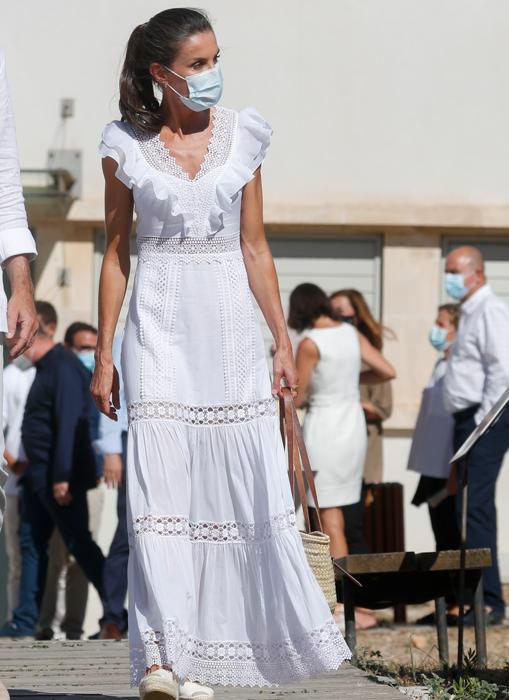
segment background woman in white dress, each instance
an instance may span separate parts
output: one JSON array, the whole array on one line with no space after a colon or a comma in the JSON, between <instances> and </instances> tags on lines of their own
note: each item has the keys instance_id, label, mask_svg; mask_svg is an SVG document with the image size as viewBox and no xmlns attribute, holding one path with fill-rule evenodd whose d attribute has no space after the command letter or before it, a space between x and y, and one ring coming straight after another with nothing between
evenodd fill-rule
<instances>
[{"instance_id":1,"label":"background woman in white dress","mask_svg":"<svg viewBox=\"0 0 509 700\"><path fill-rule=\"evenodd\" d=\"M289 325L304 335L297 352L297 368L300 380L299 394L296 399L297 406L308 406L304 424L304 436L313 470L316 474L315 480L321 517L324 529L331 539L331 555L336 558L348 554L343 515L340 507L359 502L361 493L362 479L367 442L366 424L360 401L359 386L362 362L370 369L362 373L362 382L379 382L395 378L394 369L372 345L352 325L333 320L329 298L317 285L306 283L295 288L290 296Z\"/></svg>"},{"instance_id":2,"label":"background woman in white dress","mask_svg":"<svg viewBox=\"0 0 509 700\"><path fill-rule=\"evenodd\" d=\"M129 635L132 683L140 683L141 697L158 693L202 700L213 696L211 689L198 683L263 686L281 683L336 668L350 653L333 620L322 593L308 565L297 528L279 428L277 396L283 377L291 388L297 384L297 375L281 304L273 260L263 231L261 169L272 131L254 108L237 111L216 106L223 92L217 40L207 17L199 11L175 8L160 13L132 32L119 85L122 120L106 125L100 147L105 178L107 245L100 281L99 336L93 391L99 409L115 420L118 403L118 375L112 362L112 342L129 275L129 243L134 207L137 213L138 263L122 347L122 367L129 422L127 464L129 559ZM271 387L262 337L250 294L255 297L275 338L274 377Z\"/></svg>"}]
</instances>

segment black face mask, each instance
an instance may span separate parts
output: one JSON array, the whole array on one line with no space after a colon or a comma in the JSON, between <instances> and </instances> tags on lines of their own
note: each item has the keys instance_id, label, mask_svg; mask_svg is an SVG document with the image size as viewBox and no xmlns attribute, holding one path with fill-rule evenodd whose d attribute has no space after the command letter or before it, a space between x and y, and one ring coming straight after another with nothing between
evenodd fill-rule
<instances>
[{"instance_id":1,"label":"black face mask","mask_svg":"<svg viewBox=\"0 0 509 700\"><path fill-rule=\"evenodd\" d=\"M356 320L354 315L346 316L348 315L335 314L334 318L338 321L348 323L352 325L356 325Z\"/></svg>"}]
</instances>

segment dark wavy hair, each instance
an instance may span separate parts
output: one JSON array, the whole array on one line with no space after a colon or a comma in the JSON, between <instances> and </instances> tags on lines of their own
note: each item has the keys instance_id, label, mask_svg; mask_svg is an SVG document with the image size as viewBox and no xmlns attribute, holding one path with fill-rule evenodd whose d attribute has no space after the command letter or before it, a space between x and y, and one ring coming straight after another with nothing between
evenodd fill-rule
<instances>
[{"instance_id":1,"label":"dark wavy hair","mask_svg":"<svg viewBox=\"0 0 509 700\"><path fill-rule=\"evenodd\" d=\"M331 305L328 297L322 289L313 283L304 283L299 285L292 291L289 301L289 305L288 326L299 332L312 327L315 320L321 316L325 316L332 317Z\"/></svg>"},{"instance_id":2,"label":"dark wavy hair","mask_svg":"<svg viewBox=\"0 0 509 700\"><path fill-rule=\"evenodd\" d=\"M171 66L177 55L181 44L193 35L214 30L205 11L189 8L172 8L158 13L147 22L136 27L129 38L119 84L120 92L119 106L123 121L127 121L145 132L153 133L158 132L163 123L163 117L158 100L154 91L154 82L149 70L150 64L155 63Z\"/></svg>"}]
</instances>

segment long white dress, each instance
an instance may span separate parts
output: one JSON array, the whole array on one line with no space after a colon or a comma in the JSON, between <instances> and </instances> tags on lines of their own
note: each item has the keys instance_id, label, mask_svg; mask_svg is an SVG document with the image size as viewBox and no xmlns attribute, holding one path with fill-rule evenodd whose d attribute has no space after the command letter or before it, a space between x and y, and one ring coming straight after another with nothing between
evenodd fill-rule
<instances>
[{"instance_id":1,"label":"long white dress","mask_svg":"<svg viewBox=\"0 0 509 700\"><path fill-rule=\"evenodd\" d=\"M249 287L239 239L242 190L263 160L272 130L253 108L235 111L217 107L208 151L194 180L189 178L156 135L146 137L125 123L114 121L105 127L99 153L118 161L117 177L134 192L139 260L125 329L122 363L129 420L128 459L128 524L130 536L129 589L129 633L132 684L138 683L149 665L168 665L180 676L207 683L258 686L278 684L337 668L350 654L305 559L295 517L278 426L277 403L272 396L263 343Z\"/></svg>"},{"instance_id":2,"label":"long white dress","mask_svg":"<svg viewBox=\"0 0 509 700\"><path fill-rule=\"evenodd\" d=\"M360 346L356 330L349 324L343 323L335 327L313 329L306 332L304 337L310 338L318 348L319 360L312 375L309 388L309 405L304 424L304 436L312 468L316 472L315 482L320 508L345 506L360 501L364 463L367 447L367 428L360 402L359 375L361 368ZM309 495L309 505L314 505Z\"/></svg>"}]
</instances>

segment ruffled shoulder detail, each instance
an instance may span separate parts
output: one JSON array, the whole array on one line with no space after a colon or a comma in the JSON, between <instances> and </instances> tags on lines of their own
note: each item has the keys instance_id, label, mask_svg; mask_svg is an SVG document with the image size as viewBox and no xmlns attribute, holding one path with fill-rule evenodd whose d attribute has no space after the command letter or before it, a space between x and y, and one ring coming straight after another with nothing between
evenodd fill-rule
<instances>
[{"instance_id":1,"label":"ruffled shoulder detail","mask_svg":"<svg viewBox=\"0 0 509 700\"><path fill-rule=\"evenodd\" d=\"M142 155L132 126L126 122L115 120L106 125L103 131L101 141L99 145L99 152L102 157L112 157L117 163L116 177L127 187L132 190L135 185L141 191L140 198L143 198L143 190L152 192L158 201L164 202L168 212L174 217L181 215L189 220L190 214L185 212L179 203L177 194L169 188L164 178L148 166Z\"/></svg>"},{"instance_id":2,"label":"ruffled shoulder detail","mask_svg":"<svg viewBox=\"0 0 509 700\"><path fill-rule=\"evenodd\" d=\"M103 157L110 157L116 161L118 165L116 176L123 184L132 189L134 183L129 173L133 170L135 157L133 139L131 128L126 122L115 120L106 125L102 133L102 137L99 146L99 154Z\"/></svg>"},{"instance_id":3,"label":"ruffled shoulder detail","mask_svg":"<svg viewBox=\"0 0 509 700\"><path fill-rule=\"evenodd\" d=\"M253 173L260 166L264 159L270 143L273 131L271 127L259 112L253 107L248 107L238 112L238 140L237 144L240 158L246 162L247 166Z\"/></svg>"},{"instance_id":4,"label":"ruffled shoulder detail","mask_svg":"<svg viewBox=\"0 0 509 700\"><path fill-rule=\"evenodd\" d=\"M233 140L232 153L224 173L220 176L216 185L216 202L210 211L209 221L211 233L215 233L222 229L223 215L229 211L245 185L254 178L255 171L262 164L271 140L272 128L254 107L248 107L238 112L236 123L236 133Z\"/></svg>"},{"instance_id":5,"label":"ruffled shoulder detail","mask_svg":"<svg viewBox=\"0 0 509 700\"><path fill-rule=\"evenodd\" d=\"M272 129L262 116L254 108L250 107L232 115L231 152L215 184L215 199L205 220L206 231L207 235L215 235L224 228L224 215L230 212L245 185L253 179L255 172L264 160L271 139ZM143 155L135 132L129 123L116 120L107 124L103 131L99 149L100 156L113 158L117 164L116 177L129 189L137 188L137 206L149 208L154 206L153 196L157 199L159 208L158 217L164 221L170 216L182 216L184 229L188 230L196 212L185 210L175 188L171 187L164 175L148 165Z\"/></svg>"}]
</instances>

